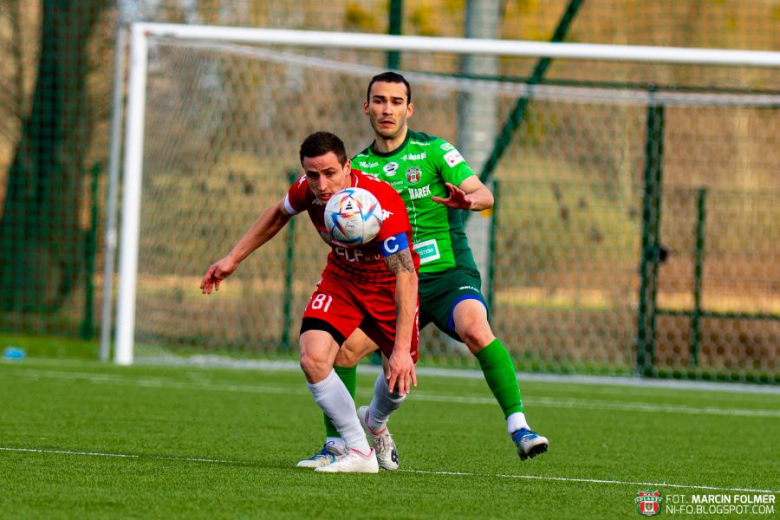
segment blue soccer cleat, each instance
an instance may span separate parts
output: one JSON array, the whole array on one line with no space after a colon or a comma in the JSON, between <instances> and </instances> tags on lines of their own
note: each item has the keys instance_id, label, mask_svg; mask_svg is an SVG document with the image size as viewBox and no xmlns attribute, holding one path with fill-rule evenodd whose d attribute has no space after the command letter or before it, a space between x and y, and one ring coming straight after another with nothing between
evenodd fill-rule
<instances>
[{"instance_id":1,"label":"blue soccer cleat","mask_svg":"<svg viewBox=\"0 0 780 520\"><path fill-rule=\"evenodd\" d=\"M516 443L518 454L521 460L532 458L544 453L548 450L549 442L547 438L539 435L527 428L522 428L512 433L512 440Z\"/></svg>"}]
</instances>

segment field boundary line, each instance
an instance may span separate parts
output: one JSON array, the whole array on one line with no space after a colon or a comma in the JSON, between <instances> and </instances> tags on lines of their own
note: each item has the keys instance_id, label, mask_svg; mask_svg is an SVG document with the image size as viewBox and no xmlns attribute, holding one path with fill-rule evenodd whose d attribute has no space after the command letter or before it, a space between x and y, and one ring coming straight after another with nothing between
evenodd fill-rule
<instances>
[{"instance_id":1,"label":"field boundary line","mask_svg":"<svg viewBox=\"0 0 780 520\"><path fill-rule=\"evenodd\" d=\"M665 483L611 480L532 475L493 474L466 472L416 470L412 469L400 469L399 472L414 474L484 478L521 479L560 482L571 482L591 484L603 484L651 487L667 487L685 489L697 489L715 491L726 491L750 493L763 493L780 494L780 490L773 490L749 488L727 487ZM88 451L36 448L6 447L0 446L0 452L31 453L35 454L50 455L88 456L95 457L118 458L141 460L154 460L178 462L192 462L243 465L252 465L256 462L211 458L189 457L174 457L151 455L111 453ZM298 472L303 470L290 467Z\"/></svg>"},{"instance_id":2,"label":"field boundary line","mask_svg":"<svg viewBox=\"0 0 780 520\"><path fill-rule=\"evenodd\" d=\"M758 384L731 382L716 382L668 379L652 379L635 376L595 376L576 374L551 374L520 372L516 375L519 381L567 383L574 384L620 386L692 390L697 391L741 392L780 395L780 385ZM172 357L172 356L136 359L136 364L147 366L180 366L267 370L300 370L300 365L294 361L254 360L243 360L215 355L200 355L187 358ZM418 367L416 371L418 375L471 379L482 379L485 375L478 369L454 369L430 367ZM359 364L359 372L372 373L379 373L380 367L376 365Z\"/></svg>"},{"instance_id":3,"label":"field boundary line","mask_svg":"<svg viewBox=\"0 0 780 520\"><path fill-rule=\"evenodd\" d=\"M643 388L657 388L661 389L780 395L780 385L731 382L714 382L691 380L661 379L652 379L635 376L595 376L576 374L551 374L519 372L516 378L521 382L541 382ZM135 366L158 367L180 366L194 368L222 368L238 370L300 371L299 362L280 360L244 360L215 355L201 355L187 358L169 356L149 358L139 358L135 360ZM482 372L475 369L454 369L430 367L418 367L416 371L418 375L468 379L484 379ZM32 362L37 365L65 366L116 367L102 362L83 360L32 358L24 363ZM381 367L375 365L359 364L359 373L378 374ZM0 359L0 366L11 366L20 362Z\"/></svg>"},{"instance_id":4,"label":"field boundary line","mask_svg":"<svg viewBox=\"0 0 780 520\"><path fill-rule=\"evenodd\" d=\"M49 378L69 380L85 380L94 383L107 383L152 388L169 388L183 390L204 390L243 393L301 395L310 394L302 386L293 388L280 386L212 383L204 381L198 382L181 382L159 377L150 376L136 377L131 375L49 370L21 369L12 373L34 378ZM712 415L730 417L768 417L780 418L780 410L766 409L747 409L704 407L695 407L684 405L590 399L536 397L524 400L528 404L538 407L597 410L612 410L633 412L702 415ZM412 400L431 402L495 405L495 399L491 397L438 395L415 391L411 394ZM372 390L364 388L359 390L361 396L374 395Z\"/></svg>"}]
</instances>

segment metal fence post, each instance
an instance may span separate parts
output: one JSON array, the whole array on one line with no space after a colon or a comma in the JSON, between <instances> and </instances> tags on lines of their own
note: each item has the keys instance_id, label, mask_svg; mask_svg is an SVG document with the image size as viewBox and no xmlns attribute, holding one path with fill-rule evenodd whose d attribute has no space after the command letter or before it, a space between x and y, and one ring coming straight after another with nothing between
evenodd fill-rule
<instances>
[{"instance_id":1,"label":"metal fence post","mask_svg":"<svg viewBox=\"0 0 780 520\"><path fill-rule=\"evenodd\" d=\"M403 7L403 0L390 0L388 8L389 8L389 19L388 34L393 35L402 35ZM400 66L400 53L397 51L389 51L387 54L387 68L393 70L398 70Z\"/></svg>"},{"instance_id":2,"label":"metal fence post","mask_svg":"<svg viewBox=\"0 0 780 520\"><path fill-rule=\"evenodd\" d=\"M294 297L293 282L295 250L295 219L292 217L287 226L286 249L286 258L284 270L284 292L283 315L282 331L281 338L282 350L287 353L290 349L290 331L292 324L292 301ZM289 180L290 184L294 183L298 176L298 171L289 171Z\"/></svg>"},{"instance_id":3,"label":"metal fence post","mask_svg":"<svg viewBox=\"0 0 780 520\"><path fill-rule=\"evenodd\" d=\"M100 172L100 163L95 163L91 170L91 177L90 194L91 198L90 217L90 227L86 237L84 250L85 258L85 294L84 315L81 326L81 338L87 340L91 340L94 335L94 288L95 258L97 249L98 215L98 188Z\"/></svg>"},{"instance_id":4,"label":"metal fence post","mask_svg":"<svg viewBox=\"0 0 780 520\"><path fill-rule=\"evenodd\" d=\"M694 367L698 365L698 358L701 335L700 325L702 313L702 285L704 252L706 221L706 201L707 189L703 187L698 190L697 197L696 251L695 257L694 302L693 314L691 320L690 354L691 358L691 363Z\"/></svg>"},{"instance_id":5,"label":"metal fence post","mask_svg":"<svg viewBox=\"0 0 780 520\"><path fill-rule=\"evenodd\" d=\"M646 126L647 130L645 149L644 187L642 221L643 225L640 267L640 286L637 337L637 372L644 376L652 376L656 373L654 369L655 353L655 331L657 308L658 269L660 260L660 235L662 188L664 116L664 106L652 104L648 107Z\"/></svg>"}]
</instances>

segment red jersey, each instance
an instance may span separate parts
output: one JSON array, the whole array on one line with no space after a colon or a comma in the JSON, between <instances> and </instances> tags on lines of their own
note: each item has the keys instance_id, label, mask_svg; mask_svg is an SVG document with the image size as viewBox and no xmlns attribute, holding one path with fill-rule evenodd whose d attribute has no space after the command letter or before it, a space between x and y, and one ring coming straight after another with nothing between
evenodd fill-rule
<instances>
[{"instance_id":1,"label":"red jersey","mask_svg":"<svg viewBox=\"0 0 780 520\"><path fill-rule=\"evenodd\" d=\"M347 248L332 244L324 222L324 213L326 202L320 201L308 187L305 174L290 187L284 201L286 211L293 215L306 210L319 234L332 248L327 264L323 272L345 277L355 281L368 281L385 284L395 283L395 276L387 267L379 246L384 240L405 232L416 270L419 268L419 256L412 247L412 232L404 202L394 188L387 183L353 168L351 187L360 187L372 193L378 200L383 212L383 223L377 236L370 242L362 246Z\"/></svg>"}]
</instances>

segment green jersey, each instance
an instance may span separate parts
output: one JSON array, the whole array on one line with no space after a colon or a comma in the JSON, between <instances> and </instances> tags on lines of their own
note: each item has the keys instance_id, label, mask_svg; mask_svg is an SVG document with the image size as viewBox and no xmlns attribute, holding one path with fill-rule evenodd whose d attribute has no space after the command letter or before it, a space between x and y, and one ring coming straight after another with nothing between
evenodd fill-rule
<instances>
[{"instance_id":1,"label":"green jersey","mask_svg":"<svg viewBox=\"0 0 780 520\"><path fill-rule=\"evenodd\" d=\"M451 144L440 138L408 130L406 139L400 147L388 153L376 152L371 145L352 159L352 167L392 184L404 201L412 227L414 248L420 256L420 273L438 272L461 266L476 268L467 240L460 210L453 210L431 200L432 196L447 198L448 192L445 182L458 186L467 178L476 174L457 150Z\"/></svg>"}]
</instances>

